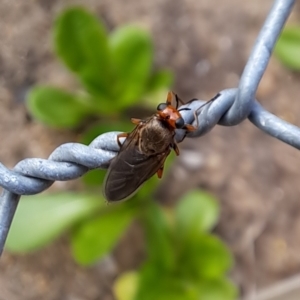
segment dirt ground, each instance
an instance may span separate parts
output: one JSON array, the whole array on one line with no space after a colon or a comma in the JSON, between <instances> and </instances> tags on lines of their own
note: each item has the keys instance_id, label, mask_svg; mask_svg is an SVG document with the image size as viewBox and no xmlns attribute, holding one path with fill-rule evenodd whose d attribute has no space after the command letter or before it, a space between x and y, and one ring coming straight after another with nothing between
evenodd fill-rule
<instances>
[{"instance_id":1,"label":"dirt ground","mask_svg":"<svg viewBox=\"0 0 300 300\"><path fill-rule=\"evenodd\" d=\"M51 29L54 18L66 5L83 4L103 18L110 29L128 22L137 23L151 32L155 43L155 62L157 66L170 68L177 75L174 89L183 99L198 98L207 100L223 89L237 86L239 78L256 37L273 1L205 0L154 0L150 1L122 0L51 1L43 0L28 1L14 0L7 1L1 0L0 5L0 134L1 138L0 161L10 168L20 160L29 157L46 157L61 143L77 140L76 136L69 132L48 129L29 118L24 107L24 96L31 86L37 83L46 83L69 88L76 86L76 82L52 54ZM236 263L231 276L245 294L249 294L300 271L300 170L299 165L300 155L297 150L263 133L247 120L240 125L230 128L217 126L213 131L200 139L188 139L181 145L182 153L158 192L163 202L172 203L189 188L199 187L211 192L219 199L221 206L221 219L216 230L234 252ZM69 254L67 239L63 238L39 252L24 257L3 253L0 265L0 300L28 300L41 299L50 300L113 299L111 288L112 279L121 271L135 267L142 252L142 238L139 226L133 226L118 246L113 255L92 268L85 269L76 265ZM256 96L268 110L294 124L300 126L300 121L297 117L300 107L296 97L300 94L299 76L283 68L273 57ZM296 21L300 11L297 5L289 21ZM68 183L57 183L54 188L62 191L68 187Z\"/></svg>"}]
</instances>

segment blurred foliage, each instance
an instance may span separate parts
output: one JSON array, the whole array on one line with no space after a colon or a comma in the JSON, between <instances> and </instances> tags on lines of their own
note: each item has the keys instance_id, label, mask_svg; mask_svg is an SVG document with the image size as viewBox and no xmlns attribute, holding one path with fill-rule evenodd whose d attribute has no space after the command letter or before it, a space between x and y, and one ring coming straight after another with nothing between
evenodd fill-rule
<instances>
[{"instance_id":1,"label":"blurred foliage","mask_svg":"<svg viewBox=\"0 0 300 300\"><path fill-rule=\"evenodd\" d=\"M170 299L226 300L235 299L237 292L235 287L226 277L226 273L232 265L232 258L226 246L215 236L209 233L218 220L219 208L214 198L208 194L197 191L185 195L174 209L166 210L156 204L152 194L159 180L155 177L147 181L142 189L129 201L115 205L105 205L105 200L98 192L106 172L102 170L93 170L84 176L83 181L90 192L47 194L26 197L19 205L7 241L6 248L12 252L25 253L39 249L67 231L71 231L71 248L75 260L82 265L92 265L110 253L134 219L139 219L145 231L147 259L140 270L124 274L115 282L115 293L119 300ZM44 86L34 87L28 95L28 108L34 117L47 125L59 128L77 128L88 118L95 116L101 119L99 123L85 132L82 137L83 142L88 144L101 133L113 130L129 131L133 127L124 116L124 110L140 103L151 106L158 103L157 96L165 93L172 80L171 74L165 70L153 72L153 48L152 41L148 33L135 26L123 26L108 35L104 26L97 18L81 7L66 9L56 20L54 30L54 41L56 54L78 79L84 89L76 92L65 91L56 87ZM170 162L168 158L166 168Z\"/></svg>"},{"instance_id":2,"label":"blurred foliage","mask_svg":"<svg viewBox=\"0 0 300 300\"><path fill-rule=\"evenodd\" d=\"M284 28L279 39L275 48L275 54L278 58L285 66L294 71L300 71L300 26L293 25L295 26L288 26Z\"/></svg>"},{"instance_id":3,"label":"blurred foliage","mask_svg":"<svg viewBox=\"0 0 300 300\"><path fill-rule=\"evenodd\" d=\"M99 258L105 256L114 247L116 243L130 224L135 216L136 210L130 202L123 205L108 207L104 210L101 210L99 214L93 218L86 220L76 227L72 235L72 247L73 255L77 262L84 265L87 265L98 262Z\"/></svg>"},{"instance_id":4,"label":"blurred foliage","mask_svg":"<svg viewBox=\"0 0 300 300\"><path fill-rule=\"evenodd\" d=\"M54 44L55 52L61 60L73 73L78 79L84 89L76 92L68 92L51 86L38 86L32 89L28 96L27 103L28 109L35 118L50 126L60 128L76 128L85 120L93 115L105 121L98 128L97 134L110 130L110 124L105 125L107 120L116 119L122 122L122 112L130 106L143 103L142 98L153 99L152 105L157 103L156 95L165 94L173 79L172 74L166 70L153 71L153 43L149 34L137 26L129 25L118 28L110 34L107 33L104 25L99 19L82 8L76 7L65 10L57 19L54 28Z\"/></svg>"},{"instance_id":5,"label":"blurred foliage","mask_svg":"<svg viewBox=\"0 0 300 300\"><path fill-rule=\"evenodd\" d=\"M232 300L237 298L237 288L227 279L226 274L233 264L232 256L227 248L220 239L208 232L218 219L218 204L209 194L197 191L192 191L183 197L174 209L166 211L153 202L149 202L147 209L141 212L139 216L145 230L148 254L148 258L139 271L125 273L120 276L115 283L114 289L118 300L144 300L159 299L186 300Z\"/></svg>"},{"instance_id":6,"label":"blurred foliage","mask_svg":"<svg viewBox=\"0 0 300 300\"><path fill-rule=\"evenodd\" d=\"M99 200L98 195L90 195L86 193L60 193L56 194L44 194L37 196L23 196L24 200L20 202L10 230L6 244L6 248L13 252L24 253L38 249L55 239L64 231L72 226L81 219L91 215L95 210L104 206L104 202Z\"/></svg>"},{"instance_id":7,"label":"blurred foliage","mask_svg":"<svg viewBox=\"0 0 300 300\"><path fill-rule=\"evenodd\" d=\"M9 234L6 246L9 251L20 253L25 253L41 248L67 230L71 230L71 243L73 256L77 262L83 265L92 265L108 254L116 245L121 237L128 228L134 219L138 219L144 229L146 242L147 258L140 270L122 274L116 281L114 287L115 294L118 300L176 299L203 300L234 300L237 296L237 289L227 278L227 273L232 266L233 260L229 250L219 238L209 232L218 220L219 208L215 199L209 194L198 191L192 191L182 197L174 209L165 209L158 205L151 196L145 197L145 194L151 195L155 183L151 180L145 184L145 188L140 191L129 201L116 205L106 206L103 198L100 202L99 196L83 194L64 193L51 195L29 196L21 202Z\"/></svg>"}]
</instances>

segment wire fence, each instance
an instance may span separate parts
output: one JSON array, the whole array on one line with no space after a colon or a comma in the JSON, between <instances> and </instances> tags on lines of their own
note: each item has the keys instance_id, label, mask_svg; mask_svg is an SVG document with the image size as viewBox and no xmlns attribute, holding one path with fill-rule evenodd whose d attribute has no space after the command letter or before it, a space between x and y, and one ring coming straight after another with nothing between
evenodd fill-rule
<instances>
[{"instance_id":1,"label":"wire fence","mask_svg":"<svg viewBox=\"0 0 300 300\"><path fill-rule=\"evenodd\" d=\"M198 137L208 132L217 124L225 126L237 125L247 118L256 126L268 134L300 150L300 128L282 120L264 109L254 98L260 81L265 71L277 39L293 7L295 0L276 0L273 5L257 39L240 80L239 87L221 91L215 101L205 107L198 114L198 127L196 131L187 134L187 137ZM21 195L31 195L39 193L48 188L56 181L64 181L78 178L91 169L100 168L106 169L109 165L109 161L118 153L119 148L116 137L119 132L109 132L99 136L88 146L77 143L70 143L64 144L55 149L48 159L35 158L22 160L11 170L7 169L4 165L0 163L0 184L4 189L0 198L0 255L2 253L9 229L15 213ZM192 109L180 112L186 123L196 125L194 113L205 101L197 100L183 106ZM183 130L177 130L175 137L177 141L181 141L187 133Z\"/></svg>"}]
</instances>

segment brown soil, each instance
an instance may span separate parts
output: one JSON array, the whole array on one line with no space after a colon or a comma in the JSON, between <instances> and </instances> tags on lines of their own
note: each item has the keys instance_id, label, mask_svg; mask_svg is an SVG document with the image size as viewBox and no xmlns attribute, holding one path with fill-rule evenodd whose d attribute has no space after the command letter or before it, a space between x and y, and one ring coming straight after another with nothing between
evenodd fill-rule
<instances>
[{"instance_id":1,"label":"brown soil","mask_svg":"<svg viewBox=\"0 0 300 300\"><path fill-rule=\"evenodd\" d=\"M252 125L248 120L239 125L231 128L217 126L211 133L200 139L187 140L181 145L182 153L161 187L158 195L169 204L190 188L200 187L213 193L221 203L221 219L215 231L227 242L235 254L236 264L231 276L247 294L300 271L300 184L299 154L297 150L268 136ZM147 1L127 0L80 1L70 0L67 5L83 4L103 18L110 29L128 22L139 24L150 31L154 37L156 66L172 68L176 75L175 91L184 99L194 98L209 99L222 89L236 86L254 41L273 1L269 0L261 1L218 0L204 1L188 0L184 1L158 0ZM29 118L24 107L24 96L31 86L37 83L53 84L71 89L77 84L52 53L51 30L54 18L65 5L65 1L21 1L0 1L0 105L0 133L2 145L0 149L0 161L9 167L26 157L46 157L61 143L75 140L76 136L69 132L48 129ZM97 265L88 269L77 266L70 256L68 244L64 238L36 253L26 256L16 256L5 252L1 258L0 273L0 300L28 299L113 299L111 288L112 279L122 270L133 268L137 265L142 254L142 236L138 226L133 226L118 246L113 255ZM300 127L297 113L300 109L297 97L300 93L299 76L285 69L273 57L256 96L269 111ZM53 188L65 191L69 183L57 183ZM186 159L193 155L197 168ZM296 7L290 21L299 15Z\"/></svg>"}]
</instances>

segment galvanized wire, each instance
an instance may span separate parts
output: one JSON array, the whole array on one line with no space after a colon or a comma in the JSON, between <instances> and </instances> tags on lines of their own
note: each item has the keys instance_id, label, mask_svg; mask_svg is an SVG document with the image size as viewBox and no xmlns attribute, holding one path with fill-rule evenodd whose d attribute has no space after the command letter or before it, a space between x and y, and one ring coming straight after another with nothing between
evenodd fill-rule
<instances>
[{"instance_id":1,"label":"galvanized wire","mask_svg":"<svg viewBox=\"0 0 300 300\"><path fill-rule=\"evenodd\" d=\"M300 128L282 120L267 111L254 99L258 85L265 71L277 39L293 7L295 0L276 0L273 5L257 39L253 49L240 80L239 88L223 90L219 93L215 100L198 112L198 108L205 102L200 100L191 102L183 106L192 109L181 112L185 122L194 125L198 124L197 130L187 134L187 137L198 137L208 132L217 124L225 126L237 125L247 118L256 126L270 135L300 150ZM22 160L11 170L7 169L4 165L0 163L0 184L4 189L0 199L0 254L2 253L6 238L21 195L30 195L39 193L48 188L56 181L63 181L78 178L91 169L100 168L106 169L109 165L109 161L118 153L119 149L116 137L119 132L109 132L98 137L88 146L77 143L66 143L55 149L48 159L41 159L35 158ZM177 141L181 141L187 133L183 130L178 130L175 137ZM193 118L196 110L198 122Z\"/></svg>"}]
</instances>

